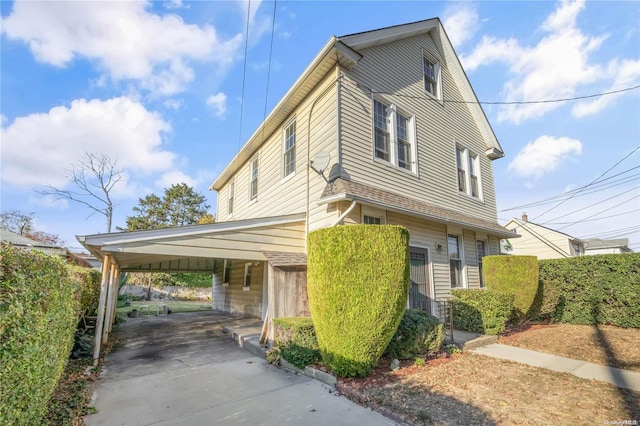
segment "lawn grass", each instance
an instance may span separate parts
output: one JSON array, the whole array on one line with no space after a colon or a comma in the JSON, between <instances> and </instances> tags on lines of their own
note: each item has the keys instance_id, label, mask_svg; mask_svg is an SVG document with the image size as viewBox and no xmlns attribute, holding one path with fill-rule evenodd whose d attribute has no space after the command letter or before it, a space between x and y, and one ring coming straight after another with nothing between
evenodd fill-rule
<instances>
[{"instance_id":1,"label":"lawn grass","mask_svg":"<svg viewBox=\"0 0 640 426\"><path fill-rule=\"evenodd\" d=\"M620 389L605 383L581 379L569 374L560 373L469 353L462 353L446 359L428 360L425 366L408 365L394 372L389 370L389 359L383 359L377 369L368 378L354 379L340 379L340 383L355 389L360 395L360 402L370 406L381 406L403 416L409 424L462 424L466 425L503 424L603 424L607 421L640 418L640 393Z\"/></svg>"},{"instance_id":2,"label":"lawn grass","mask_svg":"<svg viewBox=\"0 0 640 426\"><path fill-rule=\"evenodd\" d=\"M563 324L556 324L552 325L530 325L513 330L500 338L500 343L590 362L640 372L640 329L615 327L611 326L598 326Z\"/></svg>"},{"instance_id":3,"label":"lawn grass","mask_svg":"<svg viewBox=\"0 0 640 426\"><path fill-rule=\"evenodd\" d=\"M126 317L127 313L135 309L145 315L156 315L158 305L165 305L174 313L193 312L211 309L211 303L204 301L153 301L131 301L129 306L125 306L123 301L119 301L116 310L116 315L123 317ZM149 306L142 311L140 306ZM162 313L164 309L160 308L159 312Z\"/></svg>"}]
</instances>

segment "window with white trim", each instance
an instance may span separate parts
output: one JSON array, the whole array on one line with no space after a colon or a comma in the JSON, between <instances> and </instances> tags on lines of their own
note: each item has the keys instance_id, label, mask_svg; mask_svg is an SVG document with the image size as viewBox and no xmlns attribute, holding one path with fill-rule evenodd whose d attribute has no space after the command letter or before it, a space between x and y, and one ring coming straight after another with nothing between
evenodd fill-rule
<instances>
[{"instance_id":1,"label":"window with white trim","mask_svg":"<svg viewBox=\"0 0 640 426\"><path fill-rule=\"evenodd\" d=\"M474 153L467 148L460 146L456 146L456 157L457 173L458 191L478 199L482 199L479 158L479 155Z\"/></svg>"},{"instance_id":2,"label":"window with white trim","mask_svg":"<svg viewBox=\"0 0 640 426\"><path fill-rule=\"evenodd\" d=\"M485 288L485 283L483 271L483 257L486 256L486 246L485 241L481 240L477 240L476 242L477 254L477 258L479 274L479 284L481 288Z\"/></svg>"},{"instance_id":3,"label":"window with white trim","mask_svg":"<svg viewBox=\"0 0 640 426\"><path fill-rule=\"evenodd\" d=\"M228 189L228 216L232 216L233 212L234 204L235 182L235 181L231 181L229 184Z\"/></svg>"},{"instance_id":4,"label":"window with white trim","mask_svg":"<svg viewBox=\"0 0 640 426\"><path fill-rule=\"evenodd\" d=\"M255 157L251 163L250 186L250 201L256 200L258 192L258 182L259 168L258 157Z\"/></svg>"},{"instance_id":5,"label":"window with white trim","mask_svg":"<svg viewBox=\"0 0 640 426\"><path fill-rule=\"evenodd\" d=\"M296 121L294 120L284 129L283 138L283 177L287 177L295 173L296 161Z\"/></svg>"},{"instance_id":6,"label":"window with white trim","mask_svg":"<svg viewBox=\"0 0 640 426\"><path fill-rule=\"evenodd\" d=\"M251 281L252 267L252 263L246 263L245 266L243 289L244 290L250 289Z\"/></svg>"},{"instance_id":7,"label":"window with white trim","mask_svg":"<svg viewBox=\"0 0 640 426\"><path fill-rule=\"evenodd\" d=\"M389 163L396 167L416 173L416 148L415 125L415 117L403 110L393 103L388 103L379 99L373 99L374 152L375 158Z\"/></svg>"},{"instance_id":8,"label":"window with white trim","mask_svg":"<svg viewBox=\"0 0 640 426\"><path fill-rule=\"evenodd\" d=\"M386 224L386 214L385 210L373 208L368 206L362 206L361 214L362 214L362 224L382 225Z\"/></svg>"},{"instance_id":9,"label":"window with white trim","mask_svg":"<svg viewBox=\"0 0 640 426\"><path fill-rule=\"evenodd\" d=\"M425 56L423 56L423 69L424 87L426 92L432 96L439 99L441 98L440 93L440 66L439 62Z\"/></svg>"},{"instance_id":10,"label":"window with white trim","mask_svg":"<svg viewBox=\"0 0 640 426\"><path fill-rule=\"evenodd\" d=\"M375 216L363 215L363 224L378 225L382 224L382 219L381 217Z\"/></svg>"},{"instance_id":11,"label":"window with white trim","mask_svg":"<svg viewBox=\"0 0 640 426\"><path fill-rule=\"evenodd\" d=\"M459 288L463 287L462 278L462 261L460 245L460 239L458 235L448 234L448 251L450 263L450 272L451 288Z\"/></svg>"}]
</instances>

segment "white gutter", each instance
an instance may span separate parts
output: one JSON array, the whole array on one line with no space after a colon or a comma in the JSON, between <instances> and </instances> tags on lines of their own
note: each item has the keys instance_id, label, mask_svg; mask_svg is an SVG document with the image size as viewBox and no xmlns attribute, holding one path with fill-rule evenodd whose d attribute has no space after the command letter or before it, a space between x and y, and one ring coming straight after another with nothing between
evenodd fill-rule
<instances>
[{"instance_id":1,"label":"white gutter","mask_svg":"<svg viewBox=\"0 0 640 426\"><path fill-rule=\"evenodd\" d=\"M338 219L331 227L334 227L341 223L344 219L355 207L357 203L357 201L355 200L353 200L351 205L342 213Z\"/></svg>"}]
</instances>

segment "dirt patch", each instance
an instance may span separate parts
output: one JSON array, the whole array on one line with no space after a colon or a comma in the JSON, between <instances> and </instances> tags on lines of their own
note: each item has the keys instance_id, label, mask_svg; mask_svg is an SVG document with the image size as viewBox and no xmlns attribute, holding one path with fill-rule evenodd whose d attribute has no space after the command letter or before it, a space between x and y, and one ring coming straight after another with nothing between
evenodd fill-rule
<instances>
[{"instance_id":1,"label":"dirt patch","mask_svg":"<svg viewBox=\"0 0 640 426\"><path fill-rule=\"evenodd\" d=\"M389 360L384 359L369 377L360 379L340 379L340 385L354 390L361 403L396 413L400 419L411 424L487 425L494 424L602 424L606 421L625 419L631 420L640 419L640 408L637 403L640 398L640 393L622 390L601 382L584 380L568 374L564 374L474 354L465 353L448 358L429 361L425 366L404 367L394 372L388 371Z\"/></svg>"},{"instance_id":2,"label":"dirt patch","mask_svg":"<svg viewBox=\"0 0 640 426\"><path fill-rule=\"evenodd\" d=\"M500 343L577 359L599 364L640 372L640 329L628 328L622 328L611 326L597 326L562 324L555 325L531 325L509 330L506 335L500 338Z\"/></svg>"}]
</instances>

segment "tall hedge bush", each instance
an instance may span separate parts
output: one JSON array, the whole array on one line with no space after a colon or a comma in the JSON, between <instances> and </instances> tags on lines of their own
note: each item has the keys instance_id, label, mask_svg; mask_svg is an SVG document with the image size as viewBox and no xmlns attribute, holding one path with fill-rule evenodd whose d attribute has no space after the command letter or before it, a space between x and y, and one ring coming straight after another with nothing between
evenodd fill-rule
<instances>
[{"instance_id":1,"label":"tall hedge bush","mask_svg":"<svg viewBox=\"0 0 640 426\"><path fill-rule=\"evenodd\" d=\"M341 377L366 376L376 364L397 329L406 305L409 281L409 254L408 249L409 231L401 226L353 225L316 230L308 235L307 246L308 252L307 271L309 306L323 360Z\"/></svg>"},{"instance_id":2,"label":"tall hedge bush","mask_svg":"<svg viewBox=\"0 0 640 426\"><path fill-rule=\"evenodd\" d=\"M453 306L453 323L456 328L472 332L493 335L503 332L510 317L513 308L514 296L507 294L497 293L490 290L476 289L460 289L451 291Z\"/></svg>"},{"instance_id":3,"label":"tall hedge bush","mask_svg":"<svg viewBox=\"0 0 640 426\"><path fill-rule=\"evenodd\" d=\"M69 270L62 259L36 251L27 251L2 243L0 250L0 379L0 424L16 424L33 425L40 424L49 400L68 360L78 319L80 288L71 278Z\"/></svg>"},{"instance_id":4,"label":"tall hedge bush","mask_svg":"<svg viewBox=\"0 0 640 426\"><path fill-rule=\"evenodd\" d=\"M521 256L487 256L483 258L483 272L488 290L503 294L509 294L514 296L514 304L511 319L514 323L521 323L529 319L536 314L539 309L539 299L538 260L536 256Z\"/></svg>"},{"instance_id":5,"label":"tall hedge bush","mask_svg":"<svg viewBox=\"0 0 640 426\"><path fill-rule=\"evenodd\" d=\"M640 253L585 256L562 259L544 260L539 261L540 275L540 282L542 289L542 302L538 318L560 322L591 325L604 324L626 327L640 328Z\"/></svg>"},{"instance_id":6,"label":"tall hedge bush","mask_svg":"<svg viewBox=\"0 0 640 426\"><path fill-rule=\"evenodd\" d=\"M71 274L71 278L79 290L79 315L93 315L97 310L100 296L101 274L99 270L73 265L68 265Z\"/></svg>"}]
</instances>

